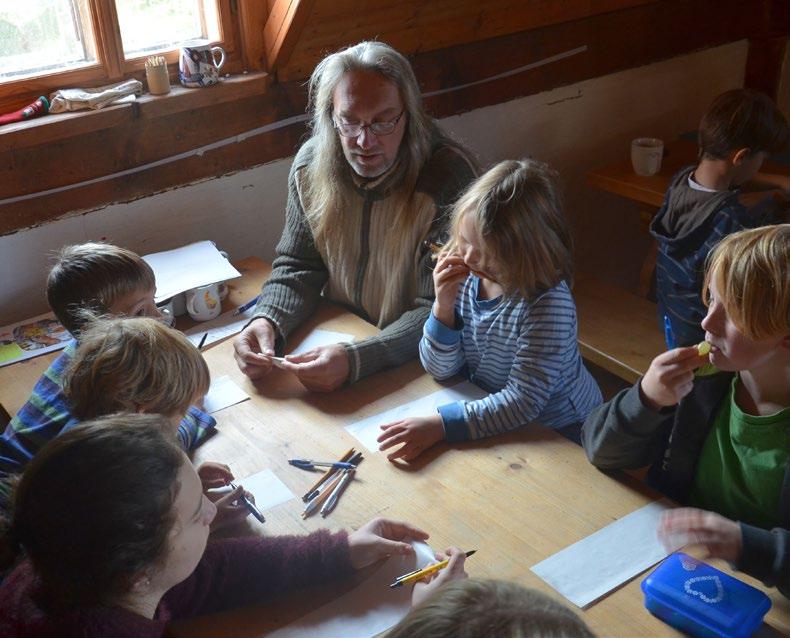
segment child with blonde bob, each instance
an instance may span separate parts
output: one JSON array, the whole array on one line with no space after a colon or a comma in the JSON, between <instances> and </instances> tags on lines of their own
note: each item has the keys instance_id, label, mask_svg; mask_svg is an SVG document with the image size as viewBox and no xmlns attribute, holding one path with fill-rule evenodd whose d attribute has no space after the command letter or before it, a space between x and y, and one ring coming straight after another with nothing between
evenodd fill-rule
<instances>
[{"instance_id":1,"label":"child with blonde bob","mask_svg":"<svg viewBox=\"0 0 790 638\"><path fill-rule=\"evenodd\" d=\"M565 606L536 590L528 589L510 581L469 579L449 582L436 589L428 599L413 608L407 616L387 634L387 638L434 638L438 637L473 638L592 638L593 634L576 614Z\"/></svg>"},{"instance_id":2,"label":"child with blonde bob","mask_svg":"<svg viewBox=\"0 0 790 638\"><path fill-rule=\"evenodd\" d=\"M701 324L709 349L707 358L719 373L695 377L694 370L707 360L700 354L708 349L694 346L673 349L655 358L643 379L591 413L582 430L583 445L592 463L603 469L650 467L647 481L686 507L667 513L659 531L673 546L684 542L703 544L711 556L731 561L739 569L790 596L790 224L737 232L724 238L708 257L703 292L708 311Z\"/></svg>"},{"instance_id":3,"label":"child with blonde bob","mask_svg":"<svg viewBox=\"0 0 790 638\"><path fill-rule=\"evenodd\" d=\"M578 440L578 429L592 408L602 402L601 390L583 364L577 345L577 324L575 306L569 286L572 275L572 248L555 173L545 164L532 160L508 160L496 165L472 184L454 206L450 244L440 253L434 273L436 298L420 344L421 363L433 377L442 381L460 372L491 394L477 401L461 401L438 407L438 414L381 425L383 432L378 439L383 450L402 444L387 458L409 460L443 439L455 443L504 433L536 421Z\"/></svg>"},{"instance_id":4,"label":"child with blonde bob","mask_svg":"<svg viewBox=\"0 0 790 638\"><path fill-rule=\"evenodd\" d=\"M44 444L61 433L73 418L70 407L63 393L63 376L74 355L84 323L97 315L116 316L141 316L162 319L162 315L155 304L155 276L149 265L137 254L123 247L97 242L88 242L83 244L66 246L59 251L47 281L47 299L56 316L75 338L51 364L36 384L28 400L14 417L0 438L0 478L20 472ZM191 450L212 433L216 424L215 419L193 405L183 411L178 433L184 449ZM0 502L6 500L0 487Z\"/></svg>"},{"instance_id":5,"label":"child with blonde bob","mask_svg":"<svg viewBox=\"0 0 790 638\"><path fill-rule=\"evenodd\" d=\"M184 334L150 318L96 318L83 326L80 344L65 374L64 393L71 407L73 419L68 429L77 423L117 413L150 413L164 415L172 425L172 434L184 450L188 449L179 429L179 423L190 405L201 402L210 388L210 374L203 356ZM243 494L252 499L240 486L228 494L207 493L217 506L218 514L214 527L220 527L245 519L250 510L238 498ZM228 485L235 478L227 465L206 461L197 470L205 490Z\"/></svg>"}]
</instances>

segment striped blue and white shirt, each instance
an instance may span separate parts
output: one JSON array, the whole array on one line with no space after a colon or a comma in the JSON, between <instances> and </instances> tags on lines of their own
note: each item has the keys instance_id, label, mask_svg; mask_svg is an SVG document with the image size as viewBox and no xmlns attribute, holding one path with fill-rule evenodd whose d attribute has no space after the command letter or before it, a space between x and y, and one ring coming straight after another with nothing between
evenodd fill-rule
<instances>
[{"instance_id":1,"label":"striped blue and white shirt","mask_svg":"<svg viewBox=\"0 0 790 638\"><path fill-rule=\"evenodd\" d=\"M480 279L471 274L460 289L456 305L456 329L447 327L431 314L425 325L420 347L421 364L436 379L445 379L459 372L491 394L481 400L456 402L438 408L443 420L446 440L453 442L482 438L506 432L535 421L547 427L558 428L584 421L590 411L602 403L602 396L597 384L582 362L577 343L577 325L575 305L571 292L564 281L531 301L515 295L487 300L478 299Z\"/></svg>"}]
</instances>

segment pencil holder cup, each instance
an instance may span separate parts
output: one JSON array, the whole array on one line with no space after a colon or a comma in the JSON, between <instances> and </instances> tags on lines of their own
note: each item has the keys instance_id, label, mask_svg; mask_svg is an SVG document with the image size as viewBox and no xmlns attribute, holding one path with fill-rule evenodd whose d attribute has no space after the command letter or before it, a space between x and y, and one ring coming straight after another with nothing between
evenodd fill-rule
<instances>
[{"instance_id":1,"label":"pencil holder cup","mask_svg":"<svg viewBox=\"0 0 790 638\"><path fill-rule=\"evenodd\" d=\"M160 56L150 58L146 63L146 76L149 93L153 95L162 95L170 92L170 85L167 67L164 58Z\"/></svg>"}]
</instances>

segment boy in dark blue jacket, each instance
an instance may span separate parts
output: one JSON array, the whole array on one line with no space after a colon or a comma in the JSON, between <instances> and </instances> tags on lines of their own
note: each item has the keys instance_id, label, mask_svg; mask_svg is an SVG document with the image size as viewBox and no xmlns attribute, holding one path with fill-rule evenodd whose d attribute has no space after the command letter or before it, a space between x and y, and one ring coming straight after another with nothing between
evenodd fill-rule
<instances>
[{"instance_id":1,"label":"boy in dark blue jacket","mask_svg":"<svg viewBox=\"0 0 790 638\"><path fill-rule=\"evenodd\" d=\"M747 88L727 92L717 97L701 121L698 133L699 165L684 168L674 177L659 211L651 223L651 231L658 244L656 275L660 328L674 337L674 343L667 337L669 348L693 345L705 337L699 325L706 313L700 295L705 260L712 247L725 236L747 228L753 228L777 222L774 203L771 197L761 197L761 203L748 207L738 188L748 180L790 192L790 177L758 173L766 155L780 151L787 140L788 130L786 119L767 96ZM666 330L665 321L669 323L672 332Z\"/></svg>"}]
</instances>

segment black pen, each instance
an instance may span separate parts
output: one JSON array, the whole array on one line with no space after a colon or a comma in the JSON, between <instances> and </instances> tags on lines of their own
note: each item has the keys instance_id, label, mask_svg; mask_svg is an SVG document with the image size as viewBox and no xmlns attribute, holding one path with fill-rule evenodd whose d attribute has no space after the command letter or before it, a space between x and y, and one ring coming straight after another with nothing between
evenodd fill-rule
<instances>
[{"instance_id":1,"label":"black pen","mask_svg":"<svg viewBox=\"0 0 790 638\"><path fill-rule=\"evenodd\" d=\"M263 515L257 507L246 496L242 491L241 499L252 515L261 523L265 523L265 519ZM238 487L230 480L229 485L234 491Z\"/></svg>"},{"instance_id":2,"label":"black pen","mask_svg":"<svg viewBox=\"0 0 790 638\"><path fill-rule=\"evenodd\" d=\"M208 332L206 332L201 339L198 346L198 350L201 351L206 341L208 334Z\"/></svg>"}]
</instances>

